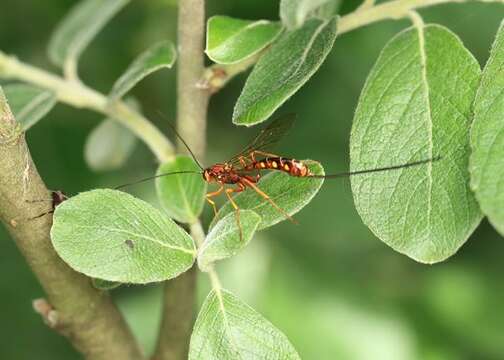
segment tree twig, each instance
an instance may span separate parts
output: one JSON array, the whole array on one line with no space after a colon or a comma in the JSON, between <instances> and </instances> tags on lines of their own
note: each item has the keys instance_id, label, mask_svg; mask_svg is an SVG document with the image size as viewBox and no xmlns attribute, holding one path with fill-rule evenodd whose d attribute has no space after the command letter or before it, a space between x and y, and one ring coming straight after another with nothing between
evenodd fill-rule
<instances>
[{"instance_id":1,"label":"tree twig","mask_svg":"<svg viewBox=\"0 0 504 360\"><path fill-rule=\"evenodd\" d=\"M134 110L125 103L121 101L109 102L106 96L88 87L79 81L63 78L22 62L12 56L8 56L0 51L0 78L8 78L22 81L47 89L55 93L59 101L78 108L86 108L103 114L119 122L131 130L134 134L145 142L161 162L165 162L171 160L174 155L174 148L167 138L150 122L138 112Z\"/></svg>"},{"instance_id":2,"label":"tree twig","mask_svg":"<svg viewBox=\"0 0 504 360\"><path fill-rule=\"evenodd\" d=\"M207 109L210 92L198 85L203 75L204 66L205 6L205 0L180 0L178 16L178 46L179 52L177 90L177 127L180 134L188 143L200 162L204 160L206 144L206 129ZM170 281L165 285L164 294L163 318L154 359L159 360L182 360L187 358L189 341L194 318L195 288L196 270L194 269L177 278ZM201 225L197 223L191 228L191 235L195 238L199 238L202 233ZM179 141L179 149L181 153L187 151Z\"/></svg>"},{"instance_id":3,"label":"tree twig","mask_svg":"<svg viewBox=\"0 0 504 360\"><path fill-rule=\"evenodd\" d=\"M205 18L205 0L180 0L179 4L178 25L178 47L179 51L177 89L177 127L179 132L186 140L199 160L203 161L206 145L206 125L207 109L209 98L209 91L201 89L198 85L204 71L204 58ZM180 152L186 152L185 148L179 143Z\"/></svg>"},{"instance_id":4,"label":"tree twig","mask_svg":"<svg viewBox=\"0 0 504 360\"><path fill-rule=\"evenodd\" d=\"M116 359L135 360L143 358L134 338L123 318L108 295L93 288L89 279L71 270L56 254L51 244L49 235L52 219L51 215L29 220L47 211L50 203L30 203L29 200L50 198L49 193L38 173L30 155L21 127L16 123L1 88L0 90L0 202L0 217L47 294L48 300L41 299L34 301L34 309L41 314L48 325L67 337L71 342L87 359L94 360Z\"/></svg>"},{"instance_id":5,"label":"tree twig","mask_svg":"<svg viewBox=\"0 0 504 360\"><path fill-rule=\"evenodd\" d=\"M166 282L164 286L163 315L161 321L161 325L155 354L152 360L176 360L187 359L188 347L194 315L194 297L196 285L196 266L174 279Z\"/></svg>"}]
</instances>

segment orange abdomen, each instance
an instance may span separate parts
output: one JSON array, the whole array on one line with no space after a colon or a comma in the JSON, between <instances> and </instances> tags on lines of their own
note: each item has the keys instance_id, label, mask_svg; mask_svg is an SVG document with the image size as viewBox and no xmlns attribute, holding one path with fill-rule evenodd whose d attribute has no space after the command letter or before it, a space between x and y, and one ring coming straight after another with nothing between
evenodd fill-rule
<instances>
[{"instance_id":1,"label":"orange abdomen","mask_svg":"<svg viewBox=\"0 0 504 360\"><path fill-rule=\"evenodd\" d=\"M292 176L301 177L307 176L311 174L307 166L303 162L293 159L284 158L280 157L269 157L267 158L261 159L254 162L247 166L246 170L250 170L254 169L261 170L277 170L285 172Z\"/></svg>"}]
</instances>

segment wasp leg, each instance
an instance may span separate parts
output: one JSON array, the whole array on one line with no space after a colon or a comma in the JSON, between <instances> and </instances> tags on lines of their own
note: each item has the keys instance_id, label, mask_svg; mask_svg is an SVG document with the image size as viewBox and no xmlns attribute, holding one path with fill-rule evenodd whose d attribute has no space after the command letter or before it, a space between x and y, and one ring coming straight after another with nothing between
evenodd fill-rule
<instances>
[{"instance_id":1,"label":"wasp leg","mask_svg":"<svg viewBox=\"0 0 504 360\"><path fill-rule=\"evenodd\" d=\"M206 194L206 199L209 204L213 207L214 213L216 215L217 215L217 211L215 201L211 200L211 198L212 198L219 195L223 190L224 188L224 186L221 182L220 187L217 191L211 192Z\"/></svg>"},{"instance_id":2,"label":"wasp leg","mask_svg":"<svg viewBox=\"0 0 504 360\"><path fill-rule=\"evenodd\" d=\"M47 215L55 213L54 212L54 210L52 210L41 214L34 217L29 218L28 220L33 220L43 217Z\"/></svg>"},{"instance_id":3,"label":"wasp leg","mask_svg":"<svg viewBox=\"0 0 504 360\"><path fill-rule=\"evenodd\" d=\"M241 183L237 183L237 187L235 188L229 188L225 190L226 195L228 198L231 204L235 210L237 226L238 226L240 238L240 241L243 241L243 233L240 220L240 209L234 200L231 194L232 193L238 193L243 191L246 187Z\"/></svg>"},{"instance_id":4,"label":"wasp leg","mask_svg":"<svg viewBox=\"0 0 504 360\"><path fill-rule=\"evenodd\" d=\"M258 194L266 200L279 212L287 219L293 223L298 225L298 222L288 214L285 210L280 207L271 199L269 195L268 195L259 188L258 188L256 184L245 178L242 178L244 185L250 187L255 190Z\"/></svg>"},{"instance_id":5,"label":"wasp leg","mask_svg":"<svg viewBox=\"0 0 504 360\"><path fill-rule=\"evenodd\" d=\"M54 207L50 210L33 217L27 219L30 221L35 220L50 214L54 213ZM26 203L36 203L49 202L53 202L53 199L36 199L34 200L25 200Z\"/></svg>"},{"instance_id":6,"label":"wasp leg","mask_svg":"<svg viewBox=\"0 0 504 360\"><path fill-rule=\"evenodd\" d=\"M252 152L249 156L250 156L249 163L248 164L246 160L247 158L243 156L241 156L238 158L241 165L243 169L245 169L251 165L254 167L253 164L255 164L256 161L254 156ZM254 182L258 182L260 180L261 176L261 169L257 168L255 168L256 172L255 178L249 177L250 180ZM250 163L250 160L251 161L253 162Z\"/></svg>"}]
</instances>

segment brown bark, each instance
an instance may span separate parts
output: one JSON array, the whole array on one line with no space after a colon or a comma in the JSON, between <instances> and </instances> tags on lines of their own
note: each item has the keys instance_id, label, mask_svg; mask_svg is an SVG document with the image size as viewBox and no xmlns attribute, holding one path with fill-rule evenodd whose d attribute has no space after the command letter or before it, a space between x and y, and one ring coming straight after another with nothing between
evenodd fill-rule
<instances>
[{"instance_id":1,"label":"brown bark","mask_svg":"<svg viewBox=\"0 0 504 360\"><path fill-rule=\"evenodd\" d=\"M0 87L0 219L6 227L45 291L48 301L41 299L34 301L34 309L43 316L46 323L60 333L69 338L74 347L91 360L120 359L141 359L142 355L126 323L107 293L98 291L91 286L90 279L73 271L58 257L51 244L50 233L52 218L50 214L33 219L39 215L50 210L51 202L30 202L31 200L50 199L51 195L39 175L30 155L23 132L13 117L3 93Z\"/></svg>"}]
</instances>

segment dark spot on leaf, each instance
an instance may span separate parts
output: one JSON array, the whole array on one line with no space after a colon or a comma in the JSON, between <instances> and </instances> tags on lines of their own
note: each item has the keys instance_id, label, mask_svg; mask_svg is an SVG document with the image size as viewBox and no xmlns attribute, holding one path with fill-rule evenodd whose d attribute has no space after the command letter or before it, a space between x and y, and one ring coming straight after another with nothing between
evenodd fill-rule
<instances>
[{"instance_id":1,"label":"dark spot on leaf","mask_svg":"<svg viewBox=\"0 0 504 360\"><path fill-rule=\"evenodd\" d=\"M126 241L125 239L125 244L131 249L135 248L134 247L134 244L132 240L128 239Z\"/></svg>"}]
</instances>

